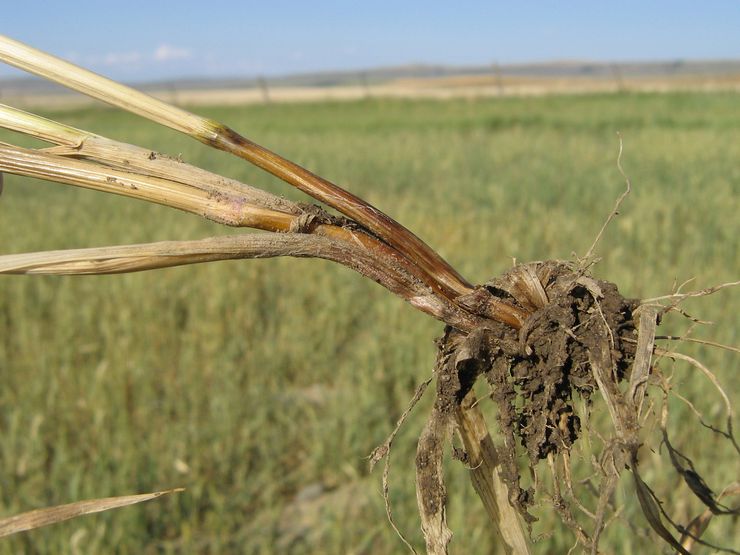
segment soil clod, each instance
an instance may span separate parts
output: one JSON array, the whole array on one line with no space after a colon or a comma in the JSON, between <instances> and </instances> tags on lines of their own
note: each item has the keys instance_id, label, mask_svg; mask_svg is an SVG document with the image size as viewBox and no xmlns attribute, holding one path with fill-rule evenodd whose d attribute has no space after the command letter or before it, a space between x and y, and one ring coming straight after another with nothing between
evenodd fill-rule
<instances>
[{"instance_id":1,"label":"soil clod","mask_svg":"<svg viewBox=\"0 0 740 555\"><path fill-rule=\"evenodd\" d=\"M636 328L632 314L639 302L623 298L615 284L588 277L575 265L556 260L517 266L506 274L489 282L474 294L477 303L484 304L484 292L533 312L518 332L511 327L490 321L467 335L449 327L439 342L437 408L442 413L458 405L480 375L484 375L491 387L491 396L498 409L498 421L506 448L501 453L504 470L503 475L509 488L511 502L529 522L535 519L527 512L533 501L535 491L521 488L517 459L518 445L522 446L532 468L549 455L569 451L581 433L581 423L574 407L574 399L579 398L589 402L593 393L599 388L589 362L589 352L607 345L614 365L610 377L615 386L629 377L629 371L634 355Z\"/></svg>"}]
</instances>

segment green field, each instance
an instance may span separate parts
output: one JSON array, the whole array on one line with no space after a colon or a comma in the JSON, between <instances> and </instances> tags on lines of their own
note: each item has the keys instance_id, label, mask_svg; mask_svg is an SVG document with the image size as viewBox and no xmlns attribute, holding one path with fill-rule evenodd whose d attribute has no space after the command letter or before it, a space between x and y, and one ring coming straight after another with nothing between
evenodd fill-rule
<instances>
[{"instance_id":1,"label":"green field","mask_svg":"<svg viewBox=\"0 0 740 555\"><path fill-rule=\"evenodd\" d=\"M116 276L76 277L0 277L0 516L58 503L183 486L185 493L146 504L75 520L0 542L0 553L404 553L404 548L386 521L378 472L368 475L367 454L387 436L420 381L430 374L441 325L346 268L325 261L279 259L219 263ZM694 278L693 289L740 278L740 96L728 93L564 96L451 101L371 100L342 103L196 108L369 200L419 234L474 283L504 272L513 262L583 255L625 184L616 167L617 130L625 137L623 164L635 188L600 247L596 274L617 283L624 295L644 298L669 293L675 280ZM170 209L59 185L8 176L0 203L2 253L204 237L236 231ZM303 197L241 161L116 110L91 108L46 114L62 122L182 157L187 161L299 200ZM461 463L450 461L448 482L452 553L496 553L484 512ZM391 499L399 526L421 548L413 479L415 443L431 400L426 396L396 441ZM739 475L734 453L684 411L684 419L672 423L676 441L716 490ZM737 289L686 304L687 311L716 325L695 330L695 336L740 345ZM627 505L602 545L610 553L657 553L656 536L632 533L625 520L644 526L629 480L617 490L616 501ZM702 509L657 453L645 460L645 478L670 497L668 506L682 523ZM686 365L665 365L679 389L716 425L722 423L722 407L706 380ZM735 400L740 389L738 355L684 344L680 350L699 357L714 369ZM535 546L538 553L566 553L574 541L546 507L534 531L547 535ZM729 521L710 536L727 544L734 531ZM667 329L686 329L686 320Z\"/></svg>"}]
</instances>

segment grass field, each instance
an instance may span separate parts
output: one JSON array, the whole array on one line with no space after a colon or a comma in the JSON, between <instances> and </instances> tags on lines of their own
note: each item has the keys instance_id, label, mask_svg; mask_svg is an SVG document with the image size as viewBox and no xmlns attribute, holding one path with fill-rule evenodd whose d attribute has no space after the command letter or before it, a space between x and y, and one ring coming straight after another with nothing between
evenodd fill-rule
<instances>
[{"instance_id":1,"label":"grass field","mask_svg":"<svg viewBox=\"0 0 740 555\"><path fill-rule=\"evenodd\" d=\"M351 271L324 261L281 259L221 263L117 276L87 277L1 277L0 291L0 515L81 499L185 486L185 493L148 504L72 521L0 542L0 553L401 553L405 550L386 521L380 490L380 472L368 476L366 456L390 431L416 387L431 372L440 325ZM472 281L481 282L505 270L512 262L583 255L625 184L615 165L618 130L625 136L623 164L635 188L601 245L597 274L618 283L624 295L645 298L670 292L673 282L694 278L692 289L733 280L740 276L740 114L737 94L674 93L437 101L381 100L319 104L197 108L375 203L428 241ZM166 208L8 175L0 204L2 253L200 237L235 232ZM89 108L46 114L60 121L182 157L186 160L296 199L302 197L245 163L115 110ZM449 464L450 514L454 553L495 553L485 515L460 462ZM413 481L414 445L431 400L426 397L395 443L392 500L399 527L421 547ZM738 467L730 449L677 407L674 444L684 449L716 490L738 476ZM686 304L688 311L716 324L696 330L695 336L740 345L737 290ZM624 520L644 526L629 481L617 491L616 501L627 505L602 545L611 553L657 553L656 537L631 533ZM645 459L645 477L660 492L669 492L674 515L684 522L701 509L669 471L665 452ZM675 365L675 381L712 423L722 423L722 408L704 379L688 367ZM707 362L737 401L740 379L737 355L684 344L680 349ZM545 507L534 530L547 535L535 546L538 553L565 553L574 541ZM729 522L712 536L726 542L732 533Z\"/></svg>"}]
</instances>

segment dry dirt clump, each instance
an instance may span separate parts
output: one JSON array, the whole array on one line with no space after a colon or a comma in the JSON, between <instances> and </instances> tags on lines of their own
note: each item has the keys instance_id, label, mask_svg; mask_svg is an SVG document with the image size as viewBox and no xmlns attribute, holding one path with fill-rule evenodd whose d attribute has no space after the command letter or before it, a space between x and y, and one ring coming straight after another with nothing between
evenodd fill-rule
<instances>
[{"instance_id":1,"label":"dry dirt clump","mask_svg":"<svg viewBox=\"0 0 740 555\"><path fill-rule=\"evenodd\" d=\"M489 294L533 312L519 332L508 326L487 322L486 326L466 335L449 327L438 343L439 350L437 408L444 413L460 403L480 375L484 375L491 387L491 396L498 408L498 420L505 444L500 454L512 503L530 522L533 518L527 511L534 498L534 490L521 488L517 462L517 444L524 448L532 467L550 454L569 450L580 435L581 423L573 405L575 395L588 401L599 386L589 360L589 351L607 341L615 367L611 377L615 384L628 378L635 348L636 330L633 313L639 302L621 297L616 285L591 278L574 265L565 262L549 261L522 265L480 287L471 297L482 299Z\"/></svg>"},{"instance_id":2,"label":"dry dirt clump","mask_svg":"<svg viewBox=\"0 0 740 555\"><path fill-rule=\"evenodd\" d=\"M690 357L655 347L656 329L662 315L674 309L683 298L707 295L733 283L695 292L658 298L672 300L670 305L624 298L615 284L591 277L586 264L555 261L520 264L456 301L472 313L482 316L474 330L461 331L449 325L438 342L436 400L417 448L417 495L428 552L444 553L452 535L445 523L444 506L446 495L442 469L442 450L456 429L465 448L453 448L453 454L469 466L475 486L512 553L529 553L528 547L513 547L521 538L507 536L502 507L489 500L497 486L483 475L495 473L508 493L508 502L530 527L536 519L529 510L536 504L549 503L586 551L598 554L599 538L616 510L611 499L623 472L629 471L641 509L652 529L679 554L687 555L691 545L698 543L737 554L699 539L706 527L701 517L685 527L675 522L639 474L639 450L648 440L641 433L647 417L658 423L661 433L660 443L667 450L673 470L707 508L706 521L716 515L740 515L738 509L722 505L721 498L740 491L733 483L717 496L696 471L692 461L672 447L668 432L668 399L672 392L670 382L652 358L654 354L685 360L702 371L718 389L727 409L727 432L711 428L726 438L740 452L732 432L732 406L710 371ZM484 432L471 441L476 401L473 385L479 378L485 378L497 410L498 427L504 445L496 449ZM517 329L485 317L491 306L504 301L528 315ZM591 474L576 484L571 461L578 458L590 464ZM608 430L597 430L594 426L597 402L607 417ZM589 438L587 445L602 445L585 457L584 443L572 458L571 451L583 435ZM476 473L479 465L486 461L475 450L478 439L483 450L488 450L488 468ZM545 461L552 480L539 480L541 461ZM519 461L526 457L529 469L526 481L521 474ZM647 386L658 394L645 403ZM516 527L518 519L507 516L509 525ZM664 521L681 537L677 540Z\"/></svg>"}]
</instances>

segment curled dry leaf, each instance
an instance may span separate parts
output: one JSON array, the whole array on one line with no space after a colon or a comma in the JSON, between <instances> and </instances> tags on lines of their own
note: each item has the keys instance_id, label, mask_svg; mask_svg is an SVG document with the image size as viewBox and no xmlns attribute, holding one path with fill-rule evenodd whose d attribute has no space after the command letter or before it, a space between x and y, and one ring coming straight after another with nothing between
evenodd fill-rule
<instances>
[{"instance_id":1,"label":"curled dry leaf","mask_svg":"<svg viewBox=\"0 0 740 555\"><path fill-rule=\"evenodd\" d=\"M715 514L711 508L707 508L704 512L699 515L690 522L682 536L680 541L683 548L690 552L693 547L706 530ZM736 482L724 489L716 499L719 501L726 497L740 497L740 483ZM736 502L731 511L737 514L740 513L740 502Z\"/></svg>"}]
</instances>

